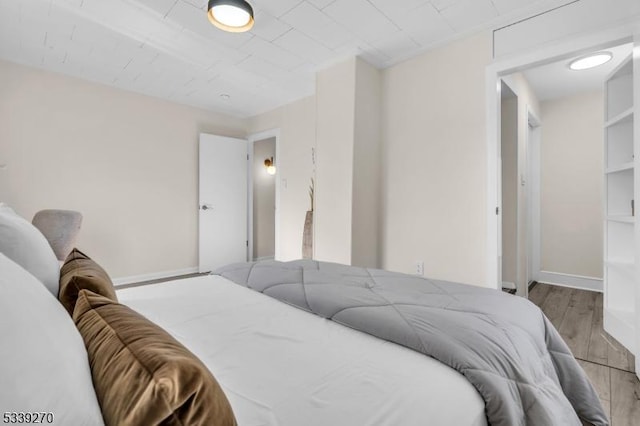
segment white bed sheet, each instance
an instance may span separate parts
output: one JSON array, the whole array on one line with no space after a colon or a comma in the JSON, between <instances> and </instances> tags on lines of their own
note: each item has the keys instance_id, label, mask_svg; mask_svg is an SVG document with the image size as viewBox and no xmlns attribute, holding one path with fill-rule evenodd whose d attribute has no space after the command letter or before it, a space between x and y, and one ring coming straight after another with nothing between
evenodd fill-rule
<instances>
[{"instance_id":1,"label":"white bed sheet","mask_svg":"<svg viewBox=\"0 0 640 426\"><path fill-rule=\"evenodd\" d=\"M120 301L139 312L165 329L198 356L212 372L223 388L231 404L240 426L337 426L486 425L483 400L473 386L459 373L438 361L401 346L387 342L295 308L217 276L202 276L116 291Z\"/></svg>"}]
</instances>

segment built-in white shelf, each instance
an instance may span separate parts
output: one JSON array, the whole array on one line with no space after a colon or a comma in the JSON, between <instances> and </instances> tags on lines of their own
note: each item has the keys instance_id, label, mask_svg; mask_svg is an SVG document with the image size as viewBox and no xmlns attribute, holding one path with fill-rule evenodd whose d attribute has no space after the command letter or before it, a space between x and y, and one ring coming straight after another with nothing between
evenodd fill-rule
<instances>
[{"instance_id":1,"label":"built-in white shelf","mask_svg":"<svg viewBox=\"0 0 640 426\"><path fill-rule=\"evenodd\" d=\"M630 108L634 107L633 98L633 90L628 90L633 88L633 62L632 57L630 54L609 76L606 80L605 85L605 90L606 100L605 104L607 121L611 120Z\"/></svg>"},{"instance_id":2,"label":"built-in white shelf","mask_svg":"<svg viewBox=\"0 0 640 426\"><path fill-rule=\"evenodd\" d=\"M610 167L607 168L606 173L609 174L616 173L628 170L633 170L634 168L634 163L632 162L627 162L629 163L624 163L616 166Z\"/></svg>"},{"instance_id":3,"label":"built-in white shelf","mask_svg":"<svg viewBox=\"0 0 640 426\"><path fill-rule=\"evenodd\" d=\"M633 121L634 107L631 107L609 120L605 123L605 128L611 127L620 123L629 122Z\"/></svg>"},{"instance_id":4,"label":"built-in white shelf","mask_svg":"<svg viewBox=\"0 0 640 426\"><path fill-rule=\"evenodd\" d=\"M605 106L604 133L604 154L605 158L604 189L605 216L604 227L604 277L603 281L604 303L604 329L638 357L637 351L640 341L636 342L636 331L640 321L636 297L640 292L638 276L638 263L640 254L636 254L636 229L640 224L635 219L633 206L638 196L635 166L638 162L636 137L634 127L639 118L635 112L634 95L635 74L633 57L629 55L621 64L609 74L604 83Z\"/></svg>"},{"instance_id":5,"label":"built-in white shelf","mask_svg":"<svg viewBox=\"0 0 640 426\"><path fill-rule=\"evenodd\" d=\"M607 219L608 221L624 223L628 223L632 224L635 223L635 217L633 216L617 215L619 216L608 216Z\"/></svg>"},{"instance_id":6,"label":"built-in white shelf","mask_svg":"<svg viewBox=\"0 0 640 426\"><path fill-rule=\"evenodd\" d=\"M605 138L606 168L614 167L633 162L635 158L634 155L634 139L633 125L634 113L629 113L630 109L629 110L608 123L605 127Z\"/></svg>"},{"instance_id":7,"label":"built-in white shelf","mask_svg":"<svg viewBox=\"0 0 640 426\"><path fill-rule=\"evenodd\" d=\"M634 251L634 228L633 224L622 222L607 222L605 226L606 231L605 246L606 252L605 260L613 260L613 259L626 262L632 262L635 260Z\"/></svg>"}]
</instances>

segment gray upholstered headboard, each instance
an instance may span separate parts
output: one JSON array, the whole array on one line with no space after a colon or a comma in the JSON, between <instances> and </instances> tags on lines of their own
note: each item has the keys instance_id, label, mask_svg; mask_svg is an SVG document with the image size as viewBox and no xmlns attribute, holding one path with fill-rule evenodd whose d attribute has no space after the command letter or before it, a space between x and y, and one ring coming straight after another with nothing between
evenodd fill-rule
<instances>
[{"instance_id":1,"label":"gray upholstered headboard","mask_svg":"<svg viewBox=\"0 0 640 426\"><path fill-rule=\"evenodd\" d=\"M69 210L64 210L49 209L43 210L36 213L32 221L33 225L38 228L48 241L59 261L64 261L74 247L76 239L80 229L83 217L80 212Z\"/></svg>"}]
</instances>

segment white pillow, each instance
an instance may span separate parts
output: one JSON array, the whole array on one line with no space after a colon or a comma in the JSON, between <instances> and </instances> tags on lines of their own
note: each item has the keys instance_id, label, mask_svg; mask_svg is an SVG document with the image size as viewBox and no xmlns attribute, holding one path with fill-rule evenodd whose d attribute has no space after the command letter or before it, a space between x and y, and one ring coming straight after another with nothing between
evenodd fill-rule
<instances>
[{"instance_id":1,"label":"white pillow","mask_svg":"<svg viewBox=\"0 0 640 426\"><path fill-rule=\"evenodd\" d=\"M0 253L0 335L2 339L0 346L0 412L53 413L55 425L103 425L103 419L93 386L87 352L82 339L70 316L58 301L31 274Z\"/></svg>"},{"instance_id":2,"label":"white pillow","mask_svg":"<svg viewBox=\"0 0 640 426\"><path fill-rule=\"evenodd\" d=\"M42 282L49 291L56 297L58 296L60 266L51 246L41 232L29 222L15 213L8 205L0 203L0 252L24 268Z\"/></svg>"}]
</instances>

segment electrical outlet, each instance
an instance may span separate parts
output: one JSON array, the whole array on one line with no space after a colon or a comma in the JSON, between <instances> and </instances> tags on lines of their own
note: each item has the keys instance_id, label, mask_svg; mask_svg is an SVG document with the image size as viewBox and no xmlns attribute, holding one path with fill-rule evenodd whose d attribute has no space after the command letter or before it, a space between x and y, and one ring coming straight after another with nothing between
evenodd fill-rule
<instances>
[{"instance_id":1,"label":"electrical outlet","mask_svg":"<svg viewBox=\"0 0 640 426\"><path fill-rule=\"evenodd\" d=\"M415 274L420 276L424 276L424 262L422 261L416 261L415 264Z\"/></svg>"}]
</instances>

